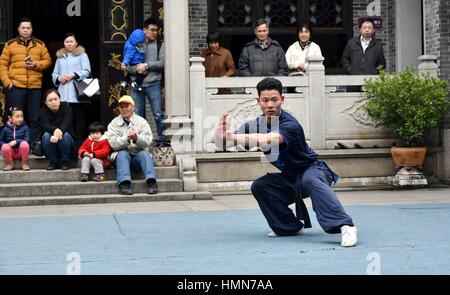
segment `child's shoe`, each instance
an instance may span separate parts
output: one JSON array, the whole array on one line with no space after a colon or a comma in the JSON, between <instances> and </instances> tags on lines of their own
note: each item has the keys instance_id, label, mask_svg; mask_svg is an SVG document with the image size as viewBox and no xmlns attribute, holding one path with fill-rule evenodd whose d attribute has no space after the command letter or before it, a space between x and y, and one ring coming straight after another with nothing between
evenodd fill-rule
<instances>
[{"instance_id":1,"label":"child's shoe","mask_svg":"<svg viewBox=\"0 0 450 295\"><path fill-rule=\"evenodd\" d=\"M100 173L102 174L97 174L93 179L94 181L101 182L106 180L106 178L105 174Z\"/></svg>"},{"instance_id":2,"label":"child's shoe","mask_svg":"<svg viewBox=\"0 0 450 295\"><path fill-rule=\"evenodd\" d=\"M27 161L22 161L21 166L22 166L22 170L27 171L29 171L31 169L29 165L29 162Z\"/></svg>"},{"instance_id":3,"label":"child's shoe","mask_svg":"<svg viewBox=\"0 0 450 295\"><path fill-rule=\"evenodd\" d=\"M87 182L89 179L89 175L84 173L82 173L80 179L81 182Z\"/></svg>"},{"instance_id":4,"label":"child's shoe","mask_svg":"<svg viewBox=\"0 0 450 295\"><path fill-rule=\"evenodd\" d=\"M10 171L14 169L14 163L10 163L12 164L7 164L3 169L3 171Z\"/></svg>"}]
</instances>

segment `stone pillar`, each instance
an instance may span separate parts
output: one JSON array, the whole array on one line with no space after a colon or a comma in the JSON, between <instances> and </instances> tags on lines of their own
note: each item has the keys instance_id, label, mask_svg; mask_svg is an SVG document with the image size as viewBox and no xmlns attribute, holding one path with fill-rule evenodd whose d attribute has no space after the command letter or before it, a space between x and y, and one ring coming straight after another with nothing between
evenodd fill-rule
<instances>
[{"instance_id":1,"label":"stone pillar","mask_svg":"<svg viewBox=\"0 0 450 295\"><path fill-rule=\"evenodd\" d=\"M415 67L417 60L417 56L422 55L423 54L422 49L423 40L421 32L422 28L422 21L418 21L422 19L422 0L395 0L395 31L396 41L395 39L396 47L396 67L397 71L402 71L409 67Z\"/></svg>"},{"instance_id":2,"label":"stone pillar","mask_svg":"<svg viewBox=\"0 0 450 295\"><path fill-rule=\"evenodd\" d=\"M204 138L203 121L205 112L206 104L206 85L205 68L203 65L204 58L200 57L194 57L190 59L191 63L190 72L190 86L191 108L191 113L193 121L193 144L195 152L202 152L206 150L206 142L204 142Z\"/></svg>"},{"instance_id":3,"label":"stone pillar","mask_svg":"<svg viewBox=\"0 0 450 295\"><path fill-rule=\"evenodd\" d=\"M418 57L419 62L417 67L418 73L423 74L429 74L434 77L438 78L438 66L436 63L437 57L433 55L424 55ZM429 131L425 138L428 147L437 147L441 144L440 141L440 132L439 128L437 128Z\"/></svg>"},{"instance_id":4,"label":"stone pillar","mask_svg":"<svg viewBox=\"0 0 450 295\"><path fill-rule=\"evenodd\" d=\"M323 63L324 58L320 56L315 56L310 58L309 57L307 70L309 90L308 89L310 121L309 123L310 129L310 141L312 149L322 150L326 150L326 116L322 115L327 113L326 107L325 78L325 70Z\"/></svg>"},{"instance_id":5,"label":"stone pillar","mask_svg":"<svg viewBox=\"0 0 450 295\"><path fill-rule=\"evenodd\" d=\"M450 184L450 130L448 124L443 123L443 127L441 131L441 140L443 151L439 153L436 161L437 169L436 168L437 178L446 183ZM428 74L432 75L434 77L438 77L438 66L436 63L437 57L433 55L424 55L419 57L419 61L418 70L419 73ZM439 134L432 132L436 135L434 137L438 139Z\"/></svg>"},{"instance_id":6,"label":"stone pillar","mask_svg":"<svg viewBox=\"0 0 450 295\"><path fill-rule=\"evenodd\" d=\"M188 1L170 0L164 0L164 10L165 48L166 52L165 69L165 107L168 119L165 121L168 127L166 133L172 140L172 146L177 153L183 153L190 152L192 147L191 140L192 133L191 128L189 88L189 42Z\"/></svg>"},{"instance_id":7,"label":"stone pillar","mask_svg":"<svg viewBox=\"0 0 450 295\"><path fill-rule=\"evenodd\" d=\"M421 55L423 56L419 56L418 60L419 60L418 68L418 72L423 74L427 74L428 73L435 77L439 76L438 75L438 66L436 63L437 57L433 55Z\"/></svg>"}]
</instances>

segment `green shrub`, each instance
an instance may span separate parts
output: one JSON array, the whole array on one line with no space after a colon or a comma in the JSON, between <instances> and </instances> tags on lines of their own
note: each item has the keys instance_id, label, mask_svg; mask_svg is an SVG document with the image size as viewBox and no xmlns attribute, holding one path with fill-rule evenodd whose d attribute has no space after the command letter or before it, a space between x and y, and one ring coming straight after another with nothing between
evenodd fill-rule
<instances>
[{"instance_id":1,"label":"green shrub","mask_svg":"<svg viewBox=\"0 0 450 295\"><path fill-rule=\"evenodd\" d=\"M413 69L410 68L402 72L391 74L387 74L381 70L379 77L374 79L366 79L364 83L364 88L369 100L363 107L376 124L390 129L401 137L407 146L416 146L420 144L426 133L431 129L437 127L443 115L448 113L450 105L448 101L448 82L440 80L430 75L421 75L414 73Z\"/></svg>"}]
</instances>

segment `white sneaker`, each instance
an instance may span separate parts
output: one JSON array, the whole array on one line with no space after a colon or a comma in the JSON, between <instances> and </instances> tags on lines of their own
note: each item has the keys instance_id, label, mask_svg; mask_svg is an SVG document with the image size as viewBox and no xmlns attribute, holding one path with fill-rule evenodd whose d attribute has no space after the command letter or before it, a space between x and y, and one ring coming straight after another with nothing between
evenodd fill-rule
<instances>
[{"instance_id":1,"label":"white sneaker","mask_svg":"<svg viewBox=\"0 0 450 295\"><path fill-rule=\"evenodd\" d=\"M267 236L270 237L278 237L280 236L276 234L276 233L272 231L268 233ZM304 233L304 228L300 229L296 234L293 235L303 235Z\"/></svg>"},{"instance_id":2,"label":"white sneaker","mask_svg":"<svg viewBox=\"0 0 450 295\"><path fill-rule=\"evenodd\" d=\"M356 246L357 242L357 228L354 226L350 226L346 225L341 227L341 232L342 236L341 245L343 247L351 247Z\"/></svg>"}]
</instances>

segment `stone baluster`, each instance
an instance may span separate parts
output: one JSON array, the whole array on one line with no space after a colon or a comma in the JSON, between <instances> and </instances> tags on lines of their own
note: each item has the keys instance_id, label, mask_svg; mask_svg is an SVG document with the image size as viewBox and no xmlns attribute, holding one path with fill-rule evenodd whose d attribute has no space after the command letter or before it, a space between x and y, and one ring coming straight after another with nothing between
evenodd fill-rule
<instances>
[{"instance_id":1,"label":"stone baluster","mask_svg":"<svg viewBox=\"0 0 450 295\"><path fill-rule=\"evenodd\" d=\"M309 88L308 92L310 121L309 123L310 129L310 142L313 149L323 150L326 149L326 112L326 108L325 77L325 69L323 63L324 58L320 56L314 56L309 58L307 71Z\"/></svg>"}]
</instances>

